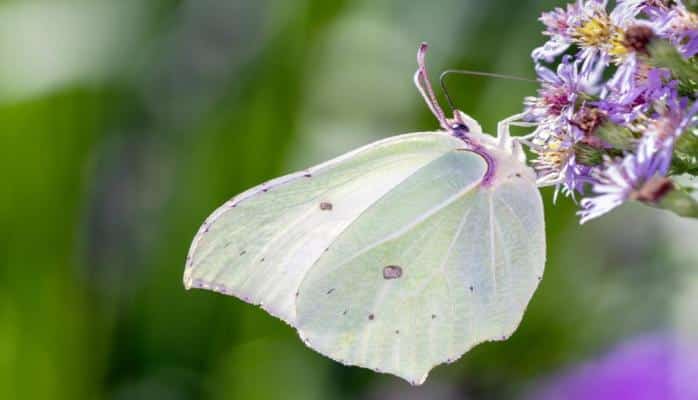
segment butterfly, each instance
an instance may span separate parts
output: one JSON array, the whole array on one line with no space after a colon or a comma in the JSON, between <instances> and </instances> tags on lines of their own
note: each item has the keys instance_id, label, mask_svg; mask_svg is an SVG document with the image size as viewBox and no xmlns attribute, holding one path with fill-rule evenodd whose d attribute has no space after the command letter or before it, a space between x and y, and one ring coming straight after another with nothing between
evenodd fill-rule
<instances>
[{"instance_id":1,"label":"butterfly","mask_svg":"<svg viewBox=\"0 0 698 400\"><path fill-rule=\"evenodd\" d=\"M521 144L508 130L521 119L519 114L499 123L497 138L484 134L478 122L458 110L447 120L432 90L425 63L427 46L424 42L419 49L415 83L442 127L440 131L404 134L375 142L321 164L264 183L232 198L207 218L192 241L184 273L184 287L206 289L237 297L256 305L295 328L305 345L339 362L399 376L414 385L422 384L433 366L454 361L480 342L508 339L516 329L544 271L546 252L543 207L534 172L527 164Z\"/></svg>"}]
</instances>

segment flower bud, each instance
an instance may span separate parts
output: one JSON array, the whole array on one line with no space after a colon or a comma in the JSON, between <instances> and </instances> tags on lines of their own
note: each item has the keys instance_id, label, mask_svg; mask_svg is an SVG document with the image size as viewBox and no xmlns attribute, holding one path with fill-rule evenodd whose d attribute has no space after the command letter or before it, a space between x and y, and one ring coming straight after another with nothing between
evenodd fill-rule
<instances>
[{"instance_id":1,"label":"flower bud","mask_svg":"<svg viewBox=\"0 0 698 400\"><path fill-rule=\"evenodd\" d=\"M594 166L599 165L603 162L603 158L604 152L598 148L581 142L575 144L574 147L575 158L577 163L588 166Z\"/></svg>"},{"instance_id":2,"label":"flower bud","mask_svg":"<svg viewBox=\"0 0 698 400\"><path fill-rule=\"evenodd\" d=\"M638 24L630 27L626 30L623 45L627 48L646 55L649 55L648 46L654 37L656 35L650 26Z\"/></svg>"},{"instance_id":3,"label":"flower bud","mask_svg":"<svg viewBox=\"0 0 698 400\"><path fill-rule=\"evenodd\" d=\"M655 176L646 182L637 190L630 194L630 198L641 202L648 203L653 205L658 204L663 200L666 195L675 189L674 183L668 178L660 176Z\"/></svg>"},{"instance_id":4,"label":"flower bud","mask_svg":"<svg viewBox=\"0 0 698 400\"><path fill-rule=\"evenodd\" d=\"M601 125L597 130L596 135L601 139L612 146L617 149L624 150L632 149L636 138L632 131L624 127L608 122Z\"/></svg>"},{"instance_id":5,"label":"flower bud","mask_svg":"<svg viewBox=\"0 0 698 400\"><path fill-rule=\"evenodd\" d=\"M581 130L586 138L591 140L592 139L597 128L603 124L606 120L607 116L605 112L595 107L582 107L574 116L571 123ZM587 143L591 145L596 145L593 143Z\"/></svg>"}]
</instances>

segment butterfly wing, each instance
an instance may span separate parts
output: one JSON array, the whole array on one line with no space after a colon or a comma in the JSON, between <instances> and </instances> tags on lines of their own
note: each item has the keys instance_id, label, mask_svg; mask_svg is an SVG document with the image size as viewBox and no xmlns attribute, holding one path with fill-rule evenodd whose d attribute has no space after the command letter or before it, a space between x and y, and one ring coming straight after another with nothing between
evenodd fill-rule
<instances>
[{"instance_id":1,"label":"butterfly wing","mask_svg":"<svg viewBox=\"0 0 698 400\"><path fill-rule=\"evenodd\" d=\"M461 141L442 133L418 133L398 136L374 143L307 170L276 179L246 191L224 204L207 219L195 237L188 255L184 278L184 286L209 289L238 297L248 302L261 305L268 312L292 325L296 325L296 295L302 280L314 264L323 257L327 248L351 225L379 200L430 163L462 145Z\"/></svg>"},{"instance_id":2,"label":"butterfly wing","mask_svg":"<svg viewBox=\"0 0 698 400\"><path fill-rule=\"evenodd\" d=\"M506 154L496 157L498 172L493 184L487 188L479 183L486 167L480 156L465 151L451 151L426 165L405 179L375 202L333 240L328 250L307 273L300 287L297 305L297 327L301 336L309 346L343 363L395 374L415 384L422 384L432 366L455 360L476 344L490 340L502 340L511 335L518 325L542 274L545 261L545 245L542 203L530 169Z\"/></svg>"}]
</instances>

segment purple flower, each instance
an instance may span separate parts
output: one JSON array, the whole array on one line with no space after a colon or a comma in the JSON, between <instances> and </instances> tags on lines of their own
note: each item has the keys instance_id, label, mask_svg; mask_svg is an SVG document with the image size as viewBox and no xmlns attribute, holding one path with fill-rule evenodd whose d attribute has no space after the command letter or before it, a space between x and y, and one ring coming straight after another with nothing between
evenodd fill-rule
<instances>
[{"instance_id":1,"label":"purple flower","mask_svg":"<svg viewBox=\"0 0 698 400\"><path fill-rule=\"evenodd\" d=\"M672 146L677 138L689 128L696 125L695 116L698 111L698 102L695 102L688 108L688 100L684 98L680 98L674 94L666 98L663 103L655 106L660 111L656 117L649 122L645 132L645 136L660 144L660 147Z\"/></svg>"},{"instance_id":2,"label":"purple flower","mask_svg":"<svg viewBox=\"0 0 698 400\"><path fill-rule=\"evenodd\" d=\"M578 46L580 50L575 57L583 61L583 70L591 70L602 71L612 59L616 59L618 64L627 51L624 45L624 29L636 23L635 18L642 8L640 2L634 1L626 1L609 14L606 10L607 0L579 0L574 4L568 5L567 10L558 8L549 13L544 13L540 19L546 26L545 33L550 39L542 46L533 51L532 56L535 61L541 61L551 62L558 56L574 45Z\"/></svg>"},{"instance_id":3,"label":"purple flower","mask_svg":"<svg viewBox=\"0 0 698 400\"><path fill-rule=\"evenodd\" d=\"M617 0L614 11L617 15L619 19L629 18L633 18L642 13L648 14L653 12L654 9L664 6L663 0Z\"/></svg>"},{"instance_id":4,"label":"purple flower","mask_svg":"<svg viewBox=\"0 0 698 400\"><path fill-rule=\"evenodd\" d=\"M655 19L667 12L669 8L667 0L618 0L616 8L627 8L631 10L635 9L639 9L640 12L651 19Z\"/></svg>"},{"instance_id":5,"label":"purple flower","mask_svg":"<svg viewBox=\"0 0 698 400\"><path fill-rule=\"evenodd\" d=\"M629 124L648 111L656 102L677 96L678 81L672 80L670 71L643 65L642 69L635 70L633 75L627 78L631 84L615 84L614 80L607 84L601 100L594 104L608 113L609 119L615 123L624 125Z\"/></svg>"},{"instance_id":6,"label":"purple flower","mask_svg":"<svg viewBox=\"0 0 698 400\"><path fill-rule=\"evenodd\" d=\"M541 65L536 65L536 71L542 86L538 93L538 97L527 97L524 102L526 107L526 118L533 121L541 121L562 116L570 117L574 109L574 105L581 94L592 94L598 90L596 86L600 76L593 71L580 70L580 62L574 60L569 56L565 56L559 66L556 73Z\"/></svg>"},{"instance_id":7,"label":"purple flower","mask_svg":"<svg viewBox=\"0 0 698 400\"><path fill-rule=\"evenodd\" d=\"M674 186L666 175L669 171L677 138L696 122L694 116L698 111L698 103L679 97L679 82L673 78L670 70L653 67L647 60L649 45L655 37L667 38L687 57L698 53L698 16L688 11L680 0L617 0L613 11L607 12L607 0L578 0L564 8L558 8L541 16L549 41L532 53L541 86L537 96L525 98L525 119L537 123L536 131L521 140L538 156L532 163L537 173L539 186L556 186L555 198L560 191L574 198L576 193L587 194L581 203L582 223L606 213L626 201L635 200L655 204ZM564 55L555 72L541 65L541 61L551 62L573 47L576 55ZM619 126L615 129L598 130L607 122ZM601 82L605 72L613 72L609 80Z\"/></svg>"},{"instance_id":8,"label":"purple flower","mask_svg":"<svg viewBox=\"0 0 698 400\"><path fill-rule=\"evenodd\" d=\"M583 98L591 96L599 90L598 82L601 78L597 71L584 71L580 61L576 61L570 56L564 56L556 73L541 65L537 65L536 69L542 86L538 93L538 97L529 97L525 99L526 119L540 123L532 136L533 150L539 157L533 164L538 173L541 185L557 185L556 197L561 188L565 194L572 195L589 181L589 168L577 163L573 147L576 142L584 138L574 124L577 106L584 103Z\"/></svg>"},{"instance_id":9,"label":"purple flower","mask_svg":"<svg viewBox=\"0 0 698 400\"><path fill-rule=\"evenodd\" d=\"M584 3L578 0L576 3L568 4L566 9L560 8L559 7L550 12L544 13L539 19L546 27L543 34L549 36L548 41L542 46L533 51L532 56L535 60L543 60L547 62L552 62L554 58L565 52L569 48L573 42L573 34L580 24L584 15Z\"/></svg>"},{"instance_id":10,"label":"purple flower","mask_svg":"<svg viewBox=\"0 0 698 400\"><path fill-rule=\"evenodd\" d=\"M670 168L673 155L673 149L677 138L690 127L695 125L694 117L698 110L698 101L686 110L682 101L674 98L667 103L663 114L650 123L644 137L640 142L635 153L628 153L624 159L611 164L598 174L597 181L593 186L593 191L596 196L582 199L581 204L582 210L578 213L581 217L581 224L607 213L628 200L636 199L641 200L654 200L652 199L643 199L643 187L652 182L653 178L664 177Z\"/></svg>"},{"instance_id":11,"label":"purple flower","mask_svg":"<svg viewBox=\"0 0 698 400\"><path fill-rule=\"evenodd\" d=\"M668 170L670 164L667 160L666 155L657 151L657 143L653 140L642 140L635 154L629 154L623 159L610 165L597 176L597 181L593 186L593 191L596 196L582 199L581 204L581 209L578 213L581 217L581 223L583 224L592 219L596 218L609 212L631 198L634 193L640 190L645 183L657 176L664 176Z\"/></svg>"},{"instance_id":12,"label":"purple flower","mask_svg":"<svg viewBox=\"0 0 698 400\"><path fill-rule=\"evenodd\" d=\"M571 370L566 374L558 377L529 398L537 400L654 400L658 399L669 400L685 400L698 399L698 346L680 341L669 335L656 334L633 339L619 346L606 355L596 360L588 362Z\"/></svg>"},{"instance_id":13,"label":"purple flower","mask_svg":"<svg viewBox=\"0 0 698 400\"><path fill-rule=\"evenodd\" d=\"M581 192L585 185L594 182L591 175L592 168L578 162L575 152L575 144L581 139L575 135L575 128L569 120L562 117L544 122L539 125L532 140L531 149L538 157L531 163L538 174L538 185L543 186L556 186L554 201L556 201L560 192L574 198L575 192Z\"/></svg>"},{"instance_id":14,"label":"purple flower","mask_svg":"<svg viewBox=\"0 0 698 400\"><path fill-rule=\"evenodd\" d=\"M543 34L549 36L549 40L542 46L533 51L532 56L536 61L543 60L547 62L552 62L554 58L565 52L571 45L575 43L578 32L585 22L591 19L595 15L601 13L605 13L606 0L577 0L576 3L568 5L566 10L561 8L557 8L551 12L543 13L539 20L547 27Z\"/></svg>"},{"instance_id":15,"label":"purple flower","mask_svg":"<svg viewBox=\"0 0 698 400\"><path fill-rule=\"evenodd\" d=\"M544 186L555 185L559 185L564 182L564 178L570 164L574 162L573 142L564 127L553 123L550 123L539 126L535 133L532 150L538 156L533 162L534 169L537 171L539 184Z\"/></svg>"},{"instance_id":16,"label":"purple flower","mask_svg":"<svg viewBox=\"0 0 698 400\"><path fill-rule=\"evenodd\" d=\"M677 3L674 7L665 9L658 11L653 21L653 25L659 36L670 40L686 58L692 57L698 53L698 16L690 12L681 1L677 1Z\"/></svg>"},{"instance_id":17,"label":"purple flower","mask_svg":"<svg viewBox=\"0 0 698 400\"><path fill-rule=\"evenodd\" d=\"M546 27L545 31L542 34L552 37L558 36L562 37L571 38L575 25L575 21L577 17L582 15L581 10L581 2L568 4L566 9L558 7L550 12L543 13L539 19Z\"/></svg>"},{"instance_id":18,"label":"purple flower","mask_svg":"<svg viewBox=\"0 0 698 400\"><path fill-rule=\"evenodd\" d=\"M575 198L575 193L582 193L585 186L594 182L592 175L593 171L592 167L581 164L577 162L576 155L573 154L564 167L562 173L563 177L562 192L570 197ZM557 193L555 193L555 198L557 197Z\"/></svg>"}]
</instances>

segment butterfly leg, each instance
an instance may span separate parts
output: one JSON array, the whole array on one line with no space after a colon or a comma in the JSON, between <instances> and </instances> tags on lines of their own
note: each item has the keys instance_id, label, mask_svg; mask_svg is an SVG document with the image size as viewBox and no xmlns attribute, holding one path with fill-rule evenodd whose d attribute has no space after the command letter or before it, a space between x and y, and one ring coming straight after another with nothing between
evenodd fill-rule
<instances>
[{"instance_id":1,"label":"butterfly leg","mask_svg":"<svg viewBox=\"0 0 698 400\"><path fill-rule=\"evenodd\" d=\"M523 121L524 114L520 113L507 118L498 123L498 127L497 138L499 147L507 151L516 156L523 161L525 161L525 154L518 139L519 138L512 139L510 129L512 126L519 127L534 127L538 125L536 123Z\"/></svg>"}]
</instances>

